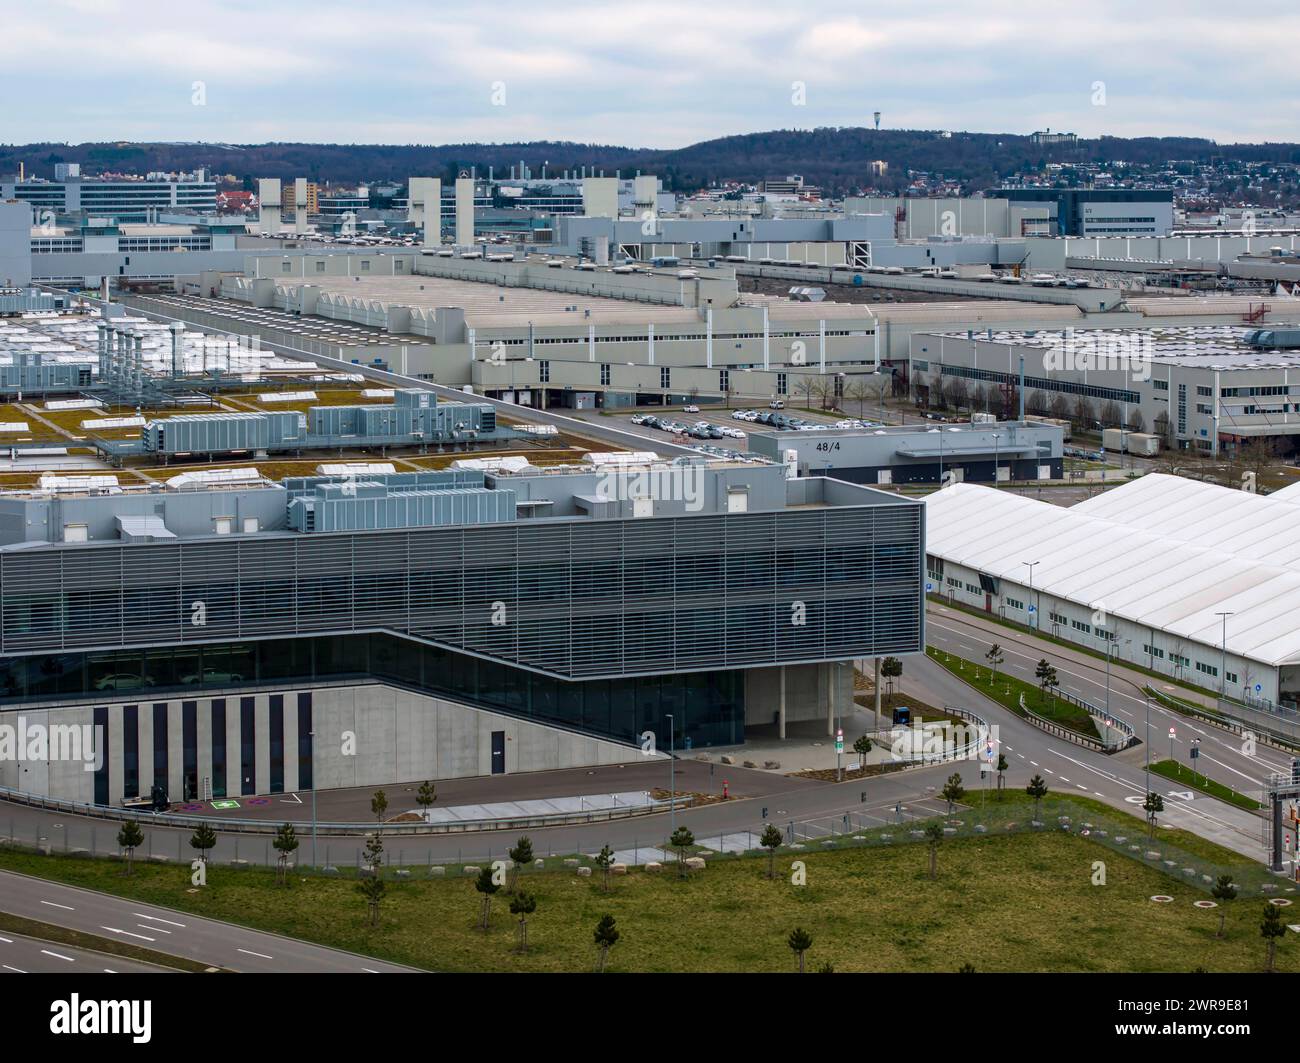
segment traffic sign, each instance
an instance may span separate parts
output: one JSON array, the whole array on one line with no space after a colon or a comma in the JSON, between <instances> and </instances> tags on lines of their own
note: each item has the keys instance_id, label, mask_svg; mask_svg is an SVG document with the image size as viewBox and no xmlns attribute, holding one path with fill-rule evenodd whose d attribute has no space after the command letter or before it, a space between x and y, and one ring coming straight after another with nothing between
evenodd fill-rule
<instances>
[{"instance_id":1,"label":"traffic sign","mask_svg":"<svg viewBox=\"0 0 1300 1063\"><path fill-rule=\"evenodd\" d=\"M1175 737L1176 733L1175 727L1171 726L1169 730L1169 735L1171 738Z\"/></svg>"},{"instance_id":2,"label":"traffic sign","mask_svg":"<svg viewBox=\"0 0 1300 1063\"><path fill-rule=\"evenodd\" d=\"M843 733L842 729L837 729L835 740L836 753L843 753Z\"/></svg>"},{"instance_id":3,"label":"traffic sign","mask_svg":"<svg viewBox=\"0 0 1300 1063\"><path fill-rule=\"evenodd\" d=\"M1035 605L1030 604L1027 611L1030 613L1035 613L1037 610Z\"/></svg>"}]
</instances>

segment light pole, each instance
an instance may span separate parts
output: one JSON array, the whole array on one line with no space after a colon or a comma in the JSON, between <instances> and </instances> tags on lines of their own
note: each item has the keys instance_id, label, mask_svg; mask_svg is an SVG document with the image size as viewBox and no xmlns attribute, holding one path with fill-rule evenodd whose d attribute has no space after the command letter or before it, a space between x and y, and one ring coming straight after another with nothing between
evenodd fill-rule
<instances>
[{"instance_id":1,"label":"light pole","mask_svg":"<svg viewBox=\"0 0 1300 1063\"><path fill-rule=\"evenodd\" d=\"M1151 700L1148 695L1145 699L1145 731L1144 744L1146 748L1145 767L1145 791L1148 795L1151 791L1150 784L1151 751L1150 738L1150 716Z\"/></svg>"},{"instance_id":2,"label":"light pole","mask_svg":"<svg viewBox=\"0 0 1300 1063\"><path fill-rule=\"evenodd\" d=\"M1220 673L1220 691L1221 697L1226 698L1226 625L1228 617L1236 614L1233 612L1224 611L1226 612L1217 612L1216 615L1222 618L1221 662Z\"/></svg>"},{"instance_id":3,"label":"light pole","mask_svg":"<svg viewBox=\"0 0 1300 1063\"><path fill-rule=\"evenodd\" d=\"M317 835L316 775L315 768L315 740L316 732L312 730L307 733L311 741L311 751L310 755L312 794L312 864L314 870L317 866L317 851L316 847Z\"/></svg>"},{"instance_id":4,"label":"light pole","mask_svg":"<svg viewBox=\"0 0 1300 1063\"><path fill-rule=\"evenodd\" d=\"M1034 562L1021 562L1029 568L1029 579L1030 603L1033 607L1033 612L1030 613L1031 624L1031 628L1037 630L1037 602L1034 598L1033 571L1035 566L1039 564L1039 560Z\"/></svg>"},{"instance_id":5,"label":"light pole","mask_svg":"<svg viewBox=\"0 0 1300 1063\"><path fill-rule=\"evenodd\" d=\"M665 714L669 724L670 752L669 760L670 774L670 835L675 832L675 776L673 764L673 760L675 749L674 718L673 714Z\"/></svg>"}]
</instances>

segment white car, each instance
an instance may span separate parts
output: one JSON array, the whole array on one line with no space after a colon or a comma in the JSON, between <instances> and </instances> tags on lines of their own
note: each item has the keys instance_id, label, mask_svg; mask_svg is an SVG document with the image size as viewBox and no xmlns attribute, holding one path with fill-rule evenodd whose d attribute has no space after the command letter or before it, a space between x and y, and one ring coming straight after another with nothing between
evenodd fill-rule
<instances>
[{"instance_id":1,"label":"white car","mask_svg":"<svg viewBox=\"0 0 1300 1063\"><path fill-rule=\"evenodd\" d=\"M688 405L683 408L683 412L688 413L700 413L700 408L696 405Z\"/></svg>"}]
</instances>

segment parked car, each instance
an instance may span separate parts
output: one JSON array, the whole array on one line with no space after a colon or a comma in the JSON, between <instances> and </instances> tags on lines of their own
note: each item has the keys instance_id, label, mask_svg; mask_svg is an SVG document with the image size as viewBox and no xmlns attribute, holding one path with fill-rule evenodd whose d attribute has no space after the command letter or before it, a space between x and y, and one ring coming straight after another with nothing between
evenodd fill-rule
<instances>
[{"instance_id":1,"label":"parked car","mask_svg":"<svg viewBox=\"0 0 1300 1063\"><path fill-rule=\"evenodd\" d=\"M774 410L782 410L785 408L785 404L783 400L775 399L769 403L769 409Z\"/></svg>"},{"instance_id":2,"label":"parked car","mask_svg":"<svg viewBox=\"0 0 1300 1063\"><path fill-rule=\"evenodd\" d=\"M153 678L132 673L115 673L106 675L96 681L95 686L97 690L127 690L148 687L155 685Z\"/></svg>"},{"instance_id":3,"label":"parked car","mask_svg":"<svg viewBox=\"0 0 1300 1063\"><path fill-rule=\"evenodd\" d=\"M682 409L686 413L700 413L700 408L696 405L687 405Z\"/></svg>"},{"instance_id":4,"label":"parked car","mask_svg":"<svg viewBox=\"0 0 1300 1063\"><path fill-rule=\"evenodd\" d=\"M201 674L192 674L181 677L181 684L225 684L241 682L243 678L241 674L208 668L203 670Z\"/></svg>"}]
</instances>

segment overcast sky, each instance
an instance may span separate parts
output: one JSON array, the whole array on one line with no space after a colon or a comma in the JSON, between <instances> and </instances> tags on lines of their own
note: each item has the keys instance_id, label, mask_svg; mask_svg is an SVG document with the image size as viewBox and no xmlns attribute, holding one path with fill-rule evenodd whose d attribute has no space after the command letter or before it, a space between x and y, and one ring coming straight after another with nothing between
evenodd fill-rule
<instances>
[{"instance_id":1,"label":"overcast sky","mask_svg":"<svg viewBox=\"0 0 1300 1063\"><path fill-rule=\"evenodd\" d=\"M0 0L5 46L0 65L4 141L269 141L431 143L556 139L647 147L677 147L717 136L779 128L870 124L873 110L883 111L882 127L1025 133L1046 127L1087 135L1197 135L1224 141L1300 140L1300 9L1295 4L1146 0L893 0L838 0L607 2L397 0L299 3L256 0Z\"/></svg>"}]
</instances>

